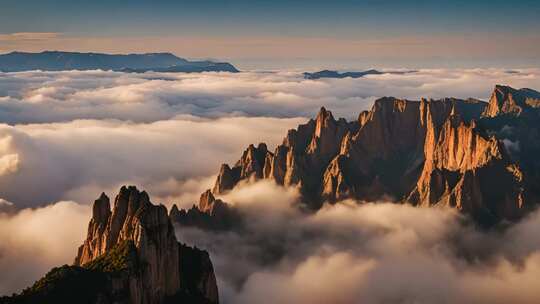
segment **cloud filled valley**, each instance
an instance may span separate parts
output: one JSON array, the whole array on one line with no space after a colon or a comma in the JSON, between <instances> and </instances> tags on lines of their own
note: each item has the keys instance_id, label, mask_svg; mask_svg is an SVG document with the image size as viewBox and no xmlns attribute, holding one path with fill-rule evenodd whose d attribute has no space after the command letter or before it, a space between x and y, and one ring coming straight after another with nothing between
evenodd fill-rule
<instances>
[{"instance_id":1,"label":"cloud filled valley","mask_svg":"<svg viewBox=\"0 0 540 304\"><path fill-rule=\"evenodd\" d=\"M85 235L93 201L104 191L113 199L120 186L128 184L147 190L153 203L186 208L197 202L201 193L212 186L221 163L233 164L249 144L266 143L272 152L288 131L312 118L322 105L331 110L335 116L355 120L360 112L371 108L376 98L390 95L410 99L450 97L488 99L494 85L500 83L516 87L540 88L540 69L505 70L501 69L431 69L402 74L371 75L361 78L305 80L299 72L264 72L176 74L172 73L151 73L135 74L101 71L88 71L0 73L0 272L11 274L0 278L0 295L10 294L30 285L51 267L72 262ZM268 181L242 185L219 197L237 208L246 224L241 231L210 231L175 225L178 240L208 250L216 269L221 303L539 303L540 297L536 289L540 282L540 212L534 212L508 229L492 231L479 229L458 212L441 208L419 208L381 201L361 204L348 199L309 213L297 209L300 198L297 188L285 188ZM520 141L504 141L509 151L520 151Z\"/></svg>"},{"instance_id":2,"label":"cloud filled valley","mask_svg":"<svg viewBox=\"0 0 540 304\"><path fill-rule=\"evenodd\" d=\"M419 208L382 202L361 204L349 201L326 207L313 214L306 214L293 207L299 193L268 182L241 186L223 198L240 209L246 223L243 231L211 232L193 228L177 227L177 235L181 241L197 244L211 253L216 269L223 300L227 303L409 303L535 303L540 300L536 288L540 282L540 240L536 232L540 225L540 213L536 212L508 230L501 232L479 230L456 212L447 209L431 208Z\"/></svg>"}]
</instances>

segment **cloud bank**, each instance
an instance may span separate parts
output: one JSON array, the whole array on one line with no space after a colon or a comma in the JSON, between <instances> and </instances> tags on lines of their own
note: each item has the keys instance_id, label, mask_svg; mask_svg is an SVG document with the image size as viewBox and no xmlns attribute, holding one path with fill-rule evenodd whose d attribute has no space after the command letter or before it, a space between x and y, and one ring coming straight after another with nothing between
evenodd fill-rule
<instances>
[{"instance_id":1,"label":"cloud bank","mask_svg":"<svg viewBox=\"0 0 540 304\"><path fill-rule=\"evenodd\" d=\"M90 205L81 205L73 202L63 201L49 206L35 209L28 209L12 214L0 213L0 274L0 295L11 294L31 285L53 267L65 264L72 264L77 248L85 238L88 221L91 215Z\"/></svg>"},{"instance_id":2,"label":"cloud bank","mask_svg":"<svg viewBox=\"0 0 540 304\"><path fill-rule=\"evenodd\" d=\"M431 69L418 71L414 73L373 75L357 79L334 79L304 80L300 72L247 72L235 74L225 73L181 74L156 73L132 74L98 71L0 73L0 121L11 124L70 121L76 119L116 119L140 122L151 122L170 119L176 116L185 114L210 118L233 116L313 117L322 105L333 110L336 116L352 119L361 111L370 108L374 99L389 95L411 99L452 97L465 98L488 98L495 84L500 83L520 87L540 88L540 69L505 70L501 69Z\"/></svg>"},{"instance_id":3,"label":"cloud bank","mask_svg":"<svg viewBox=\"0 0 540 304\"><path fill-rule=\"evenodd\" d=\"M350 201L327 207L313 214L303 214L293 208L296 197L293 190L279 187L267 181L241 187L226 196L245 215L246 225L244 230L228 232L208 232L193 228L177 227L177 234L180 240L209 250L219 278L222 303L502 303L537 303L540 299L536 289L540 281L540 238L536 232L540 226L540 212L533 213L527 219L504 232L479 232L456 212L448 209L422 208L384 203L358 204Z\"/></svg>"},{"instance_id":4,"label":"cloud bank","mask_svg":"<svg viewBox=\"0 0 540 304\"><path fill-rule=\"evenodd\" d=\"M102 191L107 190L113 193L123 184L134 184L155 194L154 199L168 203L193 204L205 187L211 186L212 177L222 162L233 162L250 143L265 141L272 147L280 143L287 129L294 127L305 119L251 118L228 118L209 120L192 117L184 117L171 120L148 123L135 123L116 121L83 120L64 123L38 124L9 126L0 124L0 191L1 197L20 206L36 206L67 199L89 204Z\"/></svg>"},{"instance_id":5,"label":"cloud bank","mask_svg":"<svg viewBox=\"0 0 540 304\"><path fill-rule=\"evenodd\" d=\"M540 238L537 233L540 228L540 212L535 212L521 222L503 232L487 232L475 230L457 212L448 209L422 208L384 203L357 204L349 201L326 207L313 214L306 214L293 207L299 195L295 189L281 187L267 181L244 185L224 196L241 211L247 222L243 231L209 232L193 228L177 227L178 240L209 250L218 276L222 303L491 303L537 303L540 299L537 290L540 279ZM77 246L82 243L91 211L90 206L67 202L60 202L49 206L0 215L0 271L11 275L0 278L0 294L9 294L29 285L54 266L72 262Z\"/></svg>"}]
</instances>

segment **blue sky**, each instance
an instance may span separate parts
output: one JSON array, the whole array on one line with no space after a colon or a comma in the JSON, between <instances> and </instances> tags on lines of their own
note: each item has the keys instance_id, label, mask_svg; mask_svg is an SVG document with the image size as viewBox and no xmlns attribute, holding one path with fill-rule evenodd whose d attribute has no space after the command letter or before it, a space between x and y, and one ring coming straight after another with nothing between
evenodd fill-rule
<instances>
[{"instance_id":1,"label":"blue sky","mask_svg":"<svg viewBox=\"0 0 540 304\"><path fill-rule=\"evenodd\" d=\"M46 31L94 34L102 34L105 29L108 34L173 33L188 31L210 34L265 34L279 32L303 35L316 35L316 31L321 31L325 34L350 36L356 34L359 27L370 34L379 35L425 32L505 31L537 31L540 27L540 1L523 1L477 0L465 1L461 0L447 1L436 0L428 1L351 1L285 1L281 0L271 1L254 0L248 1L184 1L166 0L150 1L132 0L128 1L106 0L85 1L77 0L3 0L0 15L0 31L4 33Z\"/></svg>"},{"instance_id":2,"label":"blue sky","mask_svg":"<svg viewBox=\"0 0 540 304\"><path fill-rule=\"evenodd\" d=\"M321 58L340 60L354 59L353 45L376 42L396 48L406 46L401 55L386 54L377 60L391 57L395 60L407 61L410 53L421 52L433 62L446 36L452 46L461 49L442 55L445 58L463 62L487 55L484 61L532 64L538 63L540 17L540 1L461 0L451 1L434 0L430 1L318 1L265 1L259 0L243 1L143 1L139 0L117 1L43 0L39 1L17 0L3 0L0 12L0 35L11 35L15 33L55 33L61 36L49 41L41 38L39 42L26 39L0 38L0 52L14 49L35 50L48 48L80 50L93 44L97 51L126 52L151 50L149 43L156 50L168 50L189 57L217 57L241 60L281 57L286 57L287 50L284 45L291 44L290 59L298 58L307 60ZM377 57L377 50L365 51L358 47L358 58L368 59ZM317 45L312 39L322 39L328 48L325 52L312 50ZM493 39L500 39L500 43L517 44L516 49L496 45ZM410 44L424 44L433 46L422 48L411 48ZM261 52L261 41L270 45L265 52ZM113 44L110 39L116 39L124 48ZM495 45L487 47L482 38ZM193 44L202 44L200 51ZM224 50L224 43L229 43L228 49ZM84 39L89 43L75 43ZM135 39L148 42L138 44ZM491 49L493 53L484 53Z\"/></svg>"}]
</instances>

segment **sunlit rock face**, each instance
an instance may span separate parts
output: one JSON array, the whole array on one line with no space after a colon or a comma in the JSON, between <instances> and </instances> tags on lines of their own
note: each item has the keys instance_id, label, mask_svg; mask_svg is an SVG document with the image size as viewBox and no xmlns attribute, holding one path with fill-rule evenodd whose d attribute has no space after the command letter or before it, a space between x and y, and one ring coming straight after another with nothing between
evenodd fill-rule
<instances>
[{"instance_id":1,"label":"sunlit rock face","mask_svg":"<svg viewBox=\"0 0 540 304\"><path fill-rule=\"evenodd\" d=\"M469 124L465 123L459 116L451 115L446 121L437 135L430 131L427 137L424 150L425 158L423 169L415 189L411 193L408 198L410 202L424 206L439 205L453 207L486 221L494 219L514 219L520 216L523 206L523 192L520 168L511 162L502 144L494 136L484 137L474 130L476 126L474 121Z\"/></svg>"},{"instance_id":2,"label":"sunlit rock face","mask_svg":"<svg viewBox=\"0 0 540 304\"><path fill-rule=\"evenodd\" d=\"M489 103L484 112L483 115L487 117L493 117L504 114L515 115L519 115L523 112L531 108L538 108L540 105L540 92L531 89L525 88L518 90L508 86L496 85L489 101Z\"/></svg>"},{"instance_id":3,"label":"sunlit rock face","mask_svg":"<svg viewBox=\"0 0 540 304\"><path fill-rule=\"evenodd\" d=\"M216 195L224 194L243 181L270 179L280 185L299 187L304 204L311 209L319 209L324 202L334 202L349 198L365 201L381 200L408 203L419 206L443 206L455 208L470 215L480 223L489 224L518 218L533 205L540 192L536 184L539 164L530 155L539 149L538 129L536 101L540 93L530 89L515 90L509 87L496 86L489 103L473 99L464 100L452 98L412 101L386 97L376 100L371 110L360 113L357 121L348 122L343 119L335 119L330 111L322 107L316 118L290 131L273 153L268 151L266 145L249 146L235 166L223 165L212 191ZM500 116L515 126L516 133L527 137L526 151L508 151ZM523 169L524 165L532 169Z\"/></svg>"},{"instance_id":4,"label":"sunlit rock face","mask_svg":"<svg viewBox=\"0 0 540 304\"><path fill-rule=\"evenodd\" d=\"M218 303L218 292L213 267L207 252L192 248L178 243L166 209L163 205L156 206L151 203L146 192L140 192L134 186L121 188L116 198L111 213L109 199L104 193L95 202L93 208L93 215L88 228L88 236L84 243L79 249L74 265L83 266L90 264L126 242L132 242L134 246L135 263L139 266L118 276L112 278L112 294L124 293L128 294L129 303L164 303L167 299L177 297L181 294L194 295L209 303Z\"/></svg>"}]
</instances>

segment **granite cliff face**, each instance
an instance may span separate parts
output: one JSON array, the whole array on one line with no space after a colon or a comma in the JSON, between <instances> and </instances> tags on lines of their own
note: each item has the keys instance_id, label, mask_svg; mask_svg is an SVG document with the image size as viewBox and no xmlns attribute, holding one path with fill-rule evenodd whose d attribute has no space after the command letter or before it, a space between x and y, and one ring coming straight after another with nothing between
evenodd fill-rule
<instances>
[{"instance_id":1,"label":"granite cliff face","mask_svg":"<svg viewBox=\"0 0 540 304\"><path fill-rule=\"evenodd\" d=\"M391 201L423 206L443 206L455 208L470 215L481 224L489 225L504 220L514 220L531 208L540 192L537 185L540 165L531 155L540 148L537 104L540 93L530 89L517 90L503 86L496 86L489 103L473 99L464 100L452 98L412 101L386 97L376 100L371 110L362 112L356 121L336 120L330 112L323 107L315 119L288 132L282 143L271 153L264 143L249 146L234 166L223 164L211 193L217 196L226 193L243 181L270 179L280 185L298 187L307 208L318 209L325 201L330 203L349 198L364 201ZM517 133L527 137L526 153L509 150L503 124L499 117L507 117L504 123L513 122ZM526 126L522 123L525 118L530 118ZM199 205L198 211L207 214Z\"/></svg>"},{"instance_id":2,"label":"granite cliff face","mask_svg":"<svg viewBox=\"0 0 540 304\"><path fill-rule=\"evenodd\" d=\"M179 293L195 294L205 299L210 303L218 303L218 298L216 282L211 263L207 253L178 243L166 209L163 205L156 206L151 203L146 192L140 192L134 187L122 187L116 199L111 213L109 199L103 194L94 204L92 218L89 225L87 239L79 249L74 265L83 266L97 259L120 244L127 241L133 242L138 262L143 265L138 271L118 279L113 279L113 289L118 288L129 291L129 303L163 303L166 298L175 296ZM186 274L185 269L189 270Z\"/></svg>"},{"instance_id":3,"label":"granite cliff face","mask_svg":"<svg viewBox=\"0 0 540 304\"><path fill-rule=\"evenodd\" d=\"M490 223L500 219L514 219L519 217L524 207L521 173L517 164L512 163L506 152L504 145L493 136L484 137L474 130L476 126L474 121L468 124L463 122L459 116L452 115L446 120L438 134L429 130L424 149L424 163L421 174L414 189L408 197L406 201L423 206L429 206L438 205L456 208L472 215L476 218L486 223Z\"/></svg>"},{"instance_id":4,"label":"granite cliff face","mask_svg":"<svg viewBox=\"0 0 540 304\"><path fill-rule=\"evenodd\" d=\"M7 299L5 303L128 303L132 304L161 303L202 303L215 304L219 303L217 285L212 263L207 252L178 243L166 209L163 205L152 205L146 192L140 192L134 186L120 188L111 212L110 200L104 193L95 201L86 239L79 249L73 266L66 265L53 270L31 287L11 299Z\"/></svg>"}]
</instances>

